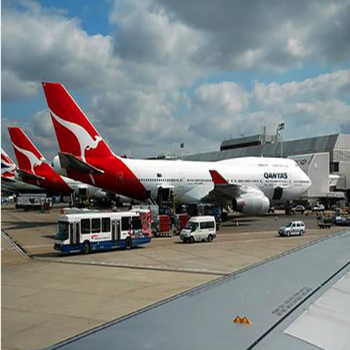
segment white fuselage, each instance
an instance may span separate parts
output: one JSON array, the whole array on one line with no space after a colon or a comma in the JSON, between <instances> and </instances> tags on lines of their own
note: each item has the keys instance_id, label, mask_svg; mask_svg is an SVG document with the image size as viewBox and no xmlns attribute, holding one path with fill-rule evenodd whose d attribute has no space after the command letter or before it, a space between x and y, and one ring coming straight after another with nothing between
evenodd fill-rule
<instances>
[{"instance_id":1,"label":"white fuselage","mask_svg":"<svg viewBox=\"0 0 350 350\"><path fill-rule=\"evenodd\" d=\"M216 170L223 176L228 183L245 187L256 188L263 192L268 199L272 200L276 188L283 188L281 200L286 201L299 197L309 189L311 185L310 179L301 169L294 160L289 159L251 157L224 160L216 162L206 162L154 160L145 160L123 159L123 161L133 172L148 191L151 191L152 196L155 198L160 187L167 188L175 188L176 200L185 203L199 203L208 193L214 189L214 184L210 174L209 170Z\"/></svg>"}]
</instances>

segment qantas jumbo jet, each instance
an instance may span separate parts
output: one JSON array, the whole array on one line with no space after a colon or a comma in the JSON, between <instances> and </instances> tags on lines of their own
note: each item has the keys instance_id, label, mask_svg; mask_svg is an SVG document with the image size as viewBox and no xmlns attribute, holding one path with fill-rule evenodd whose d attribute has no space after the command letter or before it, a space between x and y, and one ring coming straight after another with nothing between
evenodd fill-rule
<instances>
[{"instance_id":1,"label":"qantas jumbo jet","mask_svg":"<svg viewBox=\"0 0 350 350\"><path fill-rule=\"evenodd\" d=\"M60 165L66 169L69 177L142 201L151 197L156 198L159 192L165 189L173 189L177 202L184 203L215 202L233 206L236 211L259 214L267 212L270 205L270 200L290 200L300 197L311 185L311 181L293 160L272 158L256 158L252 157L226 160L215 162L195 162L185 161L124 159L115 155L67 91L64 86L58 83L50 83L44 82L43 87L61 152L59 153Z\"/></svg>"},{"instance_id":2,"label":"qantas jumbo jet","mask_svg":"<svg viewBox=\"0 0 350 350\"><path fill-rule=\"evenodd\" d=\"M36 186L28 184L18 180L16 177L16 173L17 167L13 161L3 149L1 149L1 186L2 190L13 192L27 192L25 193L34 192L42 192L42 189Z\"/></svg>"},{"instance_id":3,"label":"qantas jumbo jet","mask_svg":"<svg viewBox=\"0 0 350 350\"><path fill-rule=\"evenodd\" d=\"M78 196L83 190L85 195L98 199L106 198L107 196L106 192L98 188L61 176L54 171L51 165L47 162L43 156L23 131L20 127L8 127L10 136L14 150L19 166L16 170L24 182L41 187L52 193L68 195L72 194L74 192Z\"/></svg>"}]
</instances>

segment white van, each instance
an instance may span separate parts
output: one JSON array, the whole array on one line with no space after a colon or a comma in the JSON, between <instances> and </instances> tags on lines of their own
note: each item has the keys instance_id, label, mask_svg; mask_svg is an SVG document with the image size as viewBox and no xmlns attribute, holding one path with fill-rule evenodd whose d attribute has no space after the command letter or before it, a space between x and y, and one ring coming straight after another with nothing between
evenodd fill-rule
<instances>
[{"instance_id":1,"label":"white van","mask_svg":"<svg viewBox=\"0 0 350 350\"><path fill-rule=\"evenodd\" d=\"M202 241L206 240L210 243L216 236L216 224L214 216L201 216L199 217L192 217L187 223L185 227L180 234L180 239L184 242L189 242L193 243L195 241Z\"/></svg>"}]
</instances>

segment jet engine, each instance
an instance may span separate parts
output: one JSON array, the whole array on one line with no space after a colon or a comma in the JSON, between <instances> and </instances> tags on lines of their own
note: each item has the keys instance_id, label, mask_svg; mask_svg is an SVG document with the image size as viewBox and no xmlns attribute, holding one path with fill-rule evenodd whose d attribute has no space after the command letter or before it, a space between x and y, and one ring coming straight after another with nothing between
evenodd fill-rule
<instances>
[{"instance_id":1,"label":"jet engine","mask_svg":"<svg viewBox=\"0 0 350 350\"><path fill-rule=\"evenodd\" d=\"M56 173L57 173L62 176L67 176L67 172L66 169L62 168L59 157L58 155L54 157L52 162L52 166Z\"/></svg>"},{"instance_id":2,"label":"jet engine","mask_svg":"<svg viewBox=\"0 0 350 350\"><path fill-rule=\"evenodd\" d=\"M246 214L258 214L256 215L267 213L270 206L270 201L265 195L253 194L247 193L249 194L243 194L233 200L233 209L238 212Z\"/></svg>"}]
</instances>

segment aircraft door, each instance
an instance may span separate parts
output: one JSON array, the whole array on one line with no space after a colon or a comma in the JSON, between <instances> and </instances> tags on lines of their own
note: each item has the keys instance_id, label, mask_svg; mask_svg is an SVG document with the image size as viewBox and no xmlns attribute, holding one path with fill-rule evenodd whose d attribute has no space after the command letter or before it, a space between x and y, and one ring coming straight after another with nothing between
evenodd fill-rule
<instances>
[{"instance_id":1,"label":"aircraft door","mask_svg":"<svg viewBox=\"0 0 350 350\"><path fill-rule=\"evenodd\" d=\"M117 184L123 184L123 174L122 172L118 172L117 175Z\"/></svg>"},{"instance_id":2,"label":"aircraft door","mask_svg":"<svg viewBox=\"0 0 350 350\"><path fill-rule=\"evenodd\" d=\"M180 183L180 187L184 187L186 183L186 178L184 174L185 173L180 173L179 176Z\"/></svg>"},{"instance_id":3,"label":"aircraft door","mask_svg":"<svg viewBox=\"0 0 350 350\"><path fill-rule=\"evenodd\" d=\"M279 187L277 187L274 189L273 198L271 199L276 200L281 200L283 193L283 188L278 186Z\"/></svg>"}]
</instances>

